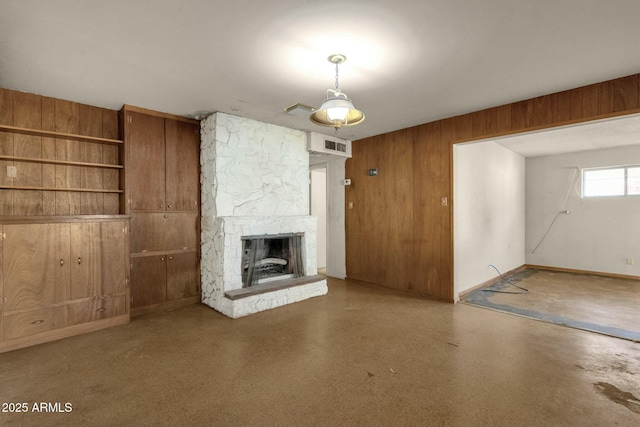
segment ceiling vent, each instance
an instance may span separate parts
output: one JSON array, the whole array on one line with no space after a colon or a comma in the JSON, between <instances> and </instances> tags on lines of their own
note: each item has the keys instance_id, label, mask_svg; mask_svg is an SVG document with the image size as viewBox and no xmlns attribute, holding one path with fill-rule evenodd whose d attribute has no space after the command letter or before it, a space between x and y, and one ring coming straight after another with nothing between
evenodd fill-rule
<instances>
[{"instance_id":1,"label":"ceiling vent","mask_svg":"<svg viewBox=\"0 0 640 427\"><path fill-rule=\"evenodd\" d=\"M350 158L352 157L352 152L351 141L350 141L313 132L309 132L307 136L308 140L308 151L313 154L327 154Z\"/></svg>"}]
</instances>

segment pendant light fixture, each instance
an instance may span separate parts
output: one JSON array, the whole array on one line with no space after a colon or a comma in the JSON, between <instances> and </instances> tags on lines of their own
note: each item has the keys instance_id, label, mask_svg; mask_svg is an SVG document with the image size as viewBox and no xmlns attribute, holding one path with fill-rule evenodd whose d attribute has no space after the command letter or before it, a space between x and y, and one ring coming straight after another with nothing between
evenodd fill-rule
<instances>
[{"instance_id":1,"label":"pendant light fixture","mask_svg":"<svg viewBox=\"0 0 640 427\"><path fill-rule=\"evenodd\" d=\"M364 121L364 113L356 109L345 93L342 92L339 87L339 82L338 65L346 61L346 56L339 54L335 54L328 57L328 61L335 64L335 89L328 89L326 98L319 109L310 115L310 119L313 123L321 126L334 127L336 131L343 126L351 126L356 125Z\"/></svg>"}]
</instances>

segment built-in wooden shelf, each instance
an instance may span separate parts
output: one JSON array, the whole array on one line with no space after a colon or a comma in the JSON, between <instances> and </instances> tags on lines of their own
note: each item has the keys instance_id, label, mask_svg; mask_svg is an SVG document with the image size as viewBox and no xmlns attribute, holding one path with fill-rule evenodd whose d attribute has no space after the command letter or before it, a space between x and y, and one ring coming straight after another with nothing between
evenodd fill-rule
<instances>
[{"instance_id":1,"label":"built-in wooden shelf","mask_svg":"<svg viewBox=\"0 0 640 427\"><path fill-rule=\"evenodd\" d=\"M131 215L123 215L119 214L113 215L95 215L79 214L77 215L40 215L18 216L12 216L10 215L0 216L0 224L37 224L60 223L75 223L92 222L108 220L129 220Z\"/></svg>"},{"instance_id":2,"label":"built-in wooden shelf","mask_svg":"<svg viewBox=\"0 0 640 427\"><path fill-rule=\"evenodd\" d=\"M53 159L35 158L12 156L8 156L0 155L0 160L4 160L22 162L40 163L47 164L64 165L84 167L106 168L117 169L123 169L123 166L118 164L90 163L92 162L81 162L58 160Z\"/></svg>"},{"instance_id":3,"label":"built-in wooden shelf","mask_svg":"<svg viewBox=\"0 0 640 427\"><path fill-rule=\"evenodd\" d=\"M0 185L0 189L17 190L22 190L45 191L57 191L80 192L105 193L123 193L123 190L101 189L77 188L66 188L50 187L28 186L14 186Z\"/></svg>"},{"instance_id":4,"label":"built-in wooden shelf","mask_svg":"<svg viewBox=\"0 0 640 427\"><path fill-rule=\"evenodd\" d=\"M59 139L75 140L106 144L123 144L122 140L111 139L84 135L73 134L58 132L26 128L4 125L0 125L0 132L8 132L36 136L40 136Z\"/></svg>"},{"instance_id":5,"label":"built-in wooden shelf","mask_svg":"<svg viewBox=\"0 0 640 427\"><path fill-rule=\"evenodd\" d=\"M313 275L311 276L304 276L270 282L248 287L225 292L225 297L232 300L235 300L269 292L275 291L317 282L324 280L326 280L326 277L321 275Z\"/></svg>"}]
</instances>

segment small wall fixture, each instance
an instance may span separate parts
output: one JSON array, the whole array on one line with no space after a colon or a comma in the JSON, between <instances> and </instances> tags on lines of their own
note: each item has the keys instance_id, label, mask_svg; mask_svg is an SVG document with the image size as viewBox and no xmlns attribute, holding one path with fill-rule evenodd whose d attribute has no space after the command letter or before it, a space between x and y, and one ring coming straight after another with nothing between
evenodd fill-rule
<instances>
[{"instance_id":1,"label":"small wall fixture","mask_svg":"<svg viewBox=\"0 0 640 427\"><path fill-rule=\"evenodd\" d=\"M315 124L322 126L333 127L337 130L343 126L351 126L356 125L364 121L364 113L356 109L351 101L339 88L339 80L338 65L346 61L346 56L339 54L335 54L328 57L328 61L335 64L336 73L335 78L335 89L328 89L326 98L319 109L310 115L310 120Z\"/></svg>"}]
</instances>

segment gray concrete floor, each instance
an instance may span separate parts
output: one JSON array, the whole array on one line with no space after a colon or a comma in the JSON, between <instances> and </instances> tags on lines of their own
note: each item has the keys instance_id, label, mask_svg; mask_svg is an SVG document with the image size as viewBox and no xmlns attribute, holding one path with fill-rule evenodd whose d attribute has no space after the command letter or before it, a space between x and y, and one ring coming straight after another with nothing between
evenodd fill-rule
<instances>
[{"instance_id":1,"label":"gray concrete floor","mask_svg":"<svg viewBox=\"0 0 640 427\"><path fill-rule=\"evenodd\" d=\"M28 413L0 413L0 425L325 425L334 426L515 425L640 426L640 344L461 304L440 303L355 282L329 279L329 295L232 321L202 305L134 318L130 324L0 355L0 403L27 403ZM71 403L71 413L33 413L33 403Z\"/></svg>"},{"instance_id":2,"label":"gray concrete floor","mask_svg":"<svg viewBox=\"0 0 640 427\"><path fill-rule=\"evenodd\" d=\"M513 284L530 290L528 294L515 294L487 292L481 289L468 296L469 302L479 304L513 313L537 318L620 337L626 337L632 340L640 340L640 281L636 280L529 268L504 278ZM522 292L522 290L508 284L504 281L487 288L510 292Z\"/></svg>"}]
</instances>

